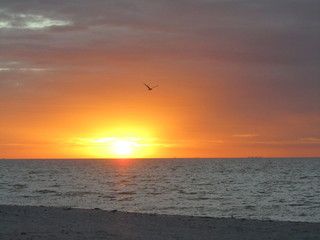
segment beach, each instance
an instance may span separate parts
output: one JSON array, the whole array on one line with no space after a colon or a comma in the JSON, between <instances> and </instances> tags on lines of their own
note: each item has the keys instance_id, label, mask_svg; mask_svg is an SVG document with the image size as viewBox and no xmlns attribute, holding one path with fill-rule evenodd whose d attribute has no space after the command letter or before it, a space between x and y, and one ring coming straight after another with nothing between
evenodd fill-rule
<instances>
[{"instance_id":1,"label":"beach","mask_svg":"<svg viewBox=\"0 0 320 240\"><path fill-rule=\"evenodd\" d=\"M23 240L36 240L41 239L50 240L57 239L61 240L102 239L190 239L200 239L257 240L276 239L283 240L306 239L313 240L320 239L320 223L296 222L292 222L261 220L253 220L229 218L219 218L164 215L135 213L116 211L106 211L99 209L79 209L66 207L22 206L0 205L0 240L16 239Z\"/></svg>"}]
</instances>

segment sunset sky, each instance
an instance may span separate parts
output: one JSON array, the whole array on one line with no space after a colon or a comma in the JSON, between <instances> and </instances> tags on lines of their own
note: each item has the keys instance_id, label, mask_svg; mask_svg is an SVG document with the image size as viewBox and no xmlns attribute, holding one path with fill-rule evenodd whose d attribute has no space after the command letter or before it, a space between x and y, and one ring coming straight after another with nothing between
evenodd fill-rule
<instances>
[{"instance_id":1,"label":"sunset sky","mask_svg":"<svg viewBox=\"0 0 320 240\"><path fill-rule=\"evenodd\" d=\"M320 0L242 0L89 0L0 0L0 158L57 158L168 157L243 157L252 156L275 157L320 157ZM160 86L149 92L143 83Z\"/></svg>"}]
</instances>

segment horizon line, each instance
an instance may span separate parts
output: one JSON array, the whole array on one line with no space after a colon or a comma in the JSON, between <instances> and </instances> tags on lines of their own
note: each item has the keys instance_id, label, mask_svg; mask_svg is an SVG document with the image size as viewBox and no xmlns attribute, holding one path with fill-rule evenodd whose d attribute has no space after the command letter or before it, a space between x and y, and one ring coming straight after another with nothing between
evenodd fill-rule
<instances>
[{"instance_id":1,"label":"horizon line","mask_svg":"<svg viewBox=\"0 0 320 240\"><path fill-rule=\"evenodd\" d=\"M90 158L75 158L77 157L71 158L4 158L6 157L0 158L0 160L126 160L133 159L131 160L138 159L188 159L275 159L296 158L320 158L320 156L313 156L287 157L272 157L252 156L248 156L246 157L140 157L116 158L96 158L98 157Z\"/></svg>"}]
</instances>

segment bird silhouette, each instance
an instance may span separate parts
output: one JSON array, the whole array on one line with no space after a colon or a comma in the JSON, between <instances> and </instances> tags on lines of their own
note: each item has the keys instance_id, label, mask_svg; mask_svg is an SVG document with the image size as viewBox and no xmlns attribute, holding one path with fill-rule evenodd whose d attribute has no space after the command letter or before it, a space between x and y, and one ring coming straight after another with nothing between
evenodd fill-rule
<instances>
[{"instance_id":1,"label":"bird silhouette","mask_svg":"<svg viewBox=\"0 0 320 240\"><path fill-rule=\"evenodd\" d=\"M151 87L145 83L144 84L148 89L149 91L154 89L154 88L158 87L158 85Z\"/></svg>"}]
</instances>

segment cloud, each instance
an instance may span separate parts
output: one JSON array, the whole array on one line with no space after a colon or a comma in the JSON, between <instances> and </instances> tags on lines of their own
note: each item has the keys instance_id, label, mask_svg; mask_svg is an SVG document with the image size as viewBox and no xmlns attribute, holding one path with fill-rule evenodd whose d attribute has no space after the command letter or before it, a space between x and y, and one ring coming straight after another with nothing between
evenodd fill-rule
<instances>
[{"instance_id":1,"label":"cloud","mask_svg":"<svg viewBox=\"0 0 320 240\"><path fill-rule=\"evenodd\" d=\"M190 57L203 59L253 64L314 64L319 62L319 55L313 50L318 46L319 30L319 21L315 10L320 5L315 1L306 1L302 3L287 1L275 4L271 1L244 1L240 3L236 1L193 1L182 0L178 1L141 1L137 2L127 1L90 1L90 4L84 1L68 1L68 5L64 2L34 1L38 4L31 4L21 1L10 2L4 1L4 7L7 13L6 22L16 22L17 26L23 27L32 26L32 22L41 27L52 27L50 31L56 34L54 43L49 37L46 42L53 46L57 46L56 51L64 52L71 42L80 48L87 47L98 48L107 52L114 51L129 54L133 51L142 51L146 54L155 54L164 53L169 57ZM26 46L37 42L35 39L31 41L25 41ZM48 45L44 42L37 47ZM44 31L43 35L51 34ZM67 25L62 28L58 25Z\"/></svg>"},{"instance_id":2,"label":"cloud","mask_svg":"<svg viewBox=\"0 0 320 240\"><path fill-rule=\"evenodd\" d=\"M276 139L276 138L273 140L263 140L263 139L256 141L252 141L244 142L244 144L255 145L265 145L284 146L299 146L307 145L311 146L315 145L320 144L320 138L307 138L291 139Z\"/></svg>"},{"instance_id":3,"label":"cloud","mask_svg":"<svg viewBox=\"0 0 320 240\"><path fill-rule=\"evenodd\" d=\"M0 68L0 71L25 71L38 72L51 70L47 68Z\"/></svg>"},{"instance_id":4,"label":"cloud","mask_svg":"<svg viewBox=\"0 0 320 240\"><path fill-rule=\"evenodd\" d=\"M232 136L239 137L248 138L253 137L260 136L257 134L236 134Z\"/></svg>"},{"instance_id":5,"label":"cloud","mask_svg":"<svg viewBox=\"0 0 320 240\"><path fill-rule=\"evenodd\" d=\"M72 138L62 141L65 143L72 146L79 147L86 147L103 146L110 147L108 146L113 146L115 142L120 141L125 141L129 142L136 147L153 147L168 148L176 146L178 146L177 144L169 141L165 139L152 138L148 138L126 137L105 137L101 138Z\"/></svg>"},{"instance_id":6,"label":"cloud","mask_svg":"<svg viewBox=\"0 0 320 240\"><path fill-rule=\"evenodd\" d=\"M320 138L302 138L298 140L299 142L309 144L320 144Z\"/></svg>"},{"instance_id":7,"label":"cloud","mask_svg":"<svg viewBox=\"0 0 320 240\"><path fill-rule=\"evenodd\" d=\"M34 29L34 30L52 27L53 26L64 26L72 24L68 21L58 20L47 18L41 15L23 14L23 13L11 15L2 10L0 10L0 16L3 15L0 19L0 29Z\"/></svg>"}]
</instances>

